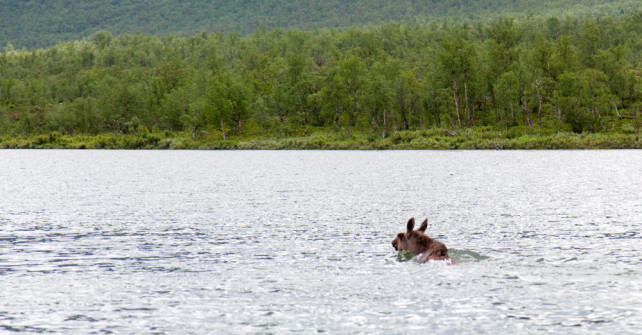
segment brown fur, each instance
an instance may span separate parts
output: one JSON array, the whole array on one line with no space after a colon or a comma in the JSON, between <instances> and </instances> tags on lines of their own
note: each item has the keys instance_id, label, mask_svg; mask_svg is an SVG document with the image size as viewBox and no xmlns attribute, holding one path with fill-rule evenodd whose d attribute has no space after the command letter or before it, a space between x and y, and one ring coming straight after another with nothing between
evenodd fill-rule
<instances>
[{"instance_id":1,"label":"brown fur","mask_svg":"<svg viewBox=\"0 0 642 335\"><path fill-rule=\"evenodd\" d=\"M413 231L416 219L412 218L408 221L406 233L399 233L392 242L393 247L397 250L403 250L411 252L416 255L422 254L419 259L420 262L426 262L429 260L452 260L449 255L447 247L442 243L430 237L424 233L427 228L427 219L423 222L419 229Z\"/></svg>"}]
</instances>

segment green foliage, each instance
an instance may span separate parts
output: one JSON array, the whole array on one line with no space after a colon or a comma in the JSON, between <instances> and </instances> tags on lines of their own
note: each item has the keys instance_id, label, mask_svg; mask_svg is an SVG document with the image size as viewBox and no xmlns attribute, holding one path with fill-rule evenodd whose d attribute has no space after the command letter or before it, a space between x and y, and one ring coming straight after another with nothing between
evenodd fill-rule
<instances>
[{"instance_id":1,"label":"green foliage","mask_svg":"<svg viewBox=\"0 0 642 335\"><path fill-rule=\"evenodd\" d=\"M5 147L190 148L220 147L229 148L479 148L607 146L601 137L591 141L566 134L561 144L554 135L559 132L605 135L617 148L637 145L642 119L642 82L639 11L615 18L516 19L503 17L489 23L459 24L394 23L357 29L304 31L260 30L244 38L235 33L204 33L189 37L168 36L164 38L143 34L116 36L103 30L82 41L64 42L50 48L28 51L9 48L0 53L0 133Z\"/></svg>"},{"instance_id":2,"label":"green foliage","mask_svg":"<svg viewBox=\"0 0 642 335\"><path fill-rule=\"evenodd\" d=\"M401 262L403 262L408 261L413 259L415 255L413 253L406 251L402 250L397 253L397 260Z\"/></svg>"},{"instance_id":3,"label":"green foliage","mask_svg":"<svg viewBox=\"0 0 642 335\"><path fill-rule=\"evenodd\" d=\"M206 1L154 0L132 0L128 1L100 0L67 1L55 0L44 1L34 0L7 1L0 1L0 47L11 43L16 49L48 47L60 41L77 40L91 35L101 30L108 30L117 34L141 32L158 36L165 36L173 34L184 36L204 32L239 32L245 35L261 29L312 29L336 27L362 27L373 24L382 24L393 21L413 21L424 22L436 19L448 19L456 22L469 21L473 18L497 19L502 16L512 16L527 18L531 15L542 17L556 16L563 17L567 15L589 17L609 15L616 16L639 9L639 0L540 0L450 1L444 0L422 1L405 0L389 1L385 0L355 1L333 0L316 1L302 0L272 0L268 1L248 0L227 1L219 0ZM564 22L548 21L547 28L552 38L564 30ZM94 36L99 45L107 44L112 36L103 33Z\"/></svg>"}]
</instances>

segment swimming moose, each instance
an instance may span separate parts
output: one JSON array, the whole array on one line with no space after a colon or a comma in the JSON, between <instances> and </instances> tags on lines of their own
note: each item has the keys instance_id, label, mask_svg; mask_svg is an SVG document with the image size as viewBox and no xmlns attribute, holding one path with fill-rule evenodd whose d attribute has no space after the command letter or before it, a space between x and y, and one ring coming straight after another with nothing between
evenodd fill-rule
<instances>
[{"instance_id":1,"label":"swimming moose","mask_svg":"<svg viewBox=\"0 0 642 335\"><path fill-rule=\"evenodd\" d=\"M402 250L410 252L416 255L422 254L416 259L422 263L432 260L447 260L452 262L452 260L448 253L448 248L442 243L426 235L425 232L429 220L425 219L417 230L413 230L415 225L415 219L411 218L407 224L407 231L404 233L399 233L392 242L393 247L397 250Z\"/></svg>"}]
</instances>

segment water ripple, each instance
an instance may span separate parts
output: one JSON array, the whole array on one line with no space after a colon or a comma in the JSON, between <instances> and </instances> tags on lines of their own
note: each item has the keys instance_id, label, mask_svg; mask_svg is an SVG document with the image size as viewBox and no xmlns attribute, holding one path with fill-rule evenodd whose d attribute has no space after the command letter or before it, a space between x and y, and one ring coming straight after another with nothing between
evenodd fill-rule
<instances>
[{"instance_id":1,"label":"water ripple","mask_svg":"<svg viewBox=\"0 0 642 335\"><path fill-rule=\"evenodd\" d=\"M0 332L51 333L309 333L320 332L350 334L427 333L634 333L642 327L640 212L641 186L642 157L637 151L503 152L270 152L2 151L0 159ZM413 256L395 252L390 243L410 216L430 218L428 233L447 244L457 264L411 262Z\"/></svg>"}]
</instances>

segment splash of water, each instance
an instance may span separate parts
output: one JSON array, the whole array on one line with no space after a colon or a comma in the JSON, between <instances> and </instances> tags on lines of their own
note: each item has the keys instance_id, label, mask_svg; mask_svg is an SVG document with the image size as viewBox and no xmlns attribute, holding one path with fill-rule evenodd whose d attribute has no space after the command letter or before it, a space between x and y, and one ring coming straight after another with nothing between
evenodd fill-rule
<instances>
[{"instance_id":1,"label":"splash of water","mask_svg":"<svg viewBox=\"0 0 642 335\"><path fill-rule=\"evenodd\" d=\"M450 249L449 253L451 257L454 261L459 263L474 262L478 262L484 260L489 259L489 257L476 252L475 251L467 250ZM408 261L413 259L416 255L411 252L403 250L399 250L396 256L398 262L403 262Z\"/></svg>"}]
</instances>

